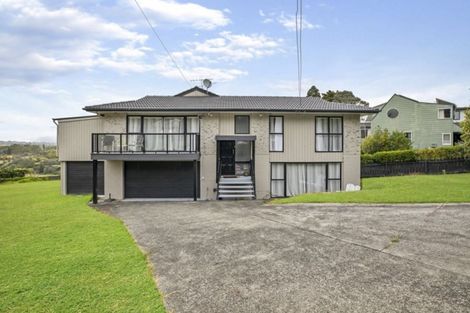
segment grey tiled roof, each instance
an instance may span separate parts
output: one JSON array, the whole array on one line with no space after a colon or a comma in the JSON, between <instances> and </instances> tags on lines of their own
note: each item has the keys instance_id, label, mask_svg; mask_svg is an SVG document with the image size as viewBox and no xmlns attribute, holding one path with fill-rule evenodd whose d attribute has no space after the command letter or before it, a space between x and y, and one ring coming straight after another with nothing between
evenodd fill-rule
<instances>
[{"instance_id":1,"label":"grey tiled roof","mask_svg":"<svg viewBox=\"0 0 470 313\"><path fill-rule=\"evenodd\" d=\"M308 97L277 97L255 96L169 96L147 96L134 101L117 102L91 106L87 106L83 109L91 112L114 111L220 111L253 111L296 112L300 111L307 112L341 112L374 113L379 111L376 109L350 104L330 102L324 100L320 98Z\"/></svg>"}]
</instances>

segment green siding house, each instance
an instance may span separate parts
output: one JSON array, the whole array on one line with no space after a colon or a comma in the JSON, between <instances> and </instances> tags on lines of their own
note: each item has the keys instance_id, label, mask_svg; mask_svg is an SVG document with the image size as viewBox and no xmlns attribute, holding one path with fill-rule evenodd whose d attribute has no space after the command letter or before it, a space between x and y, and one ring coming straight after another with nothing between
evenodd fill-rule
<instances>
[{"instance_id":1,"label":"green siding house","mask_svg":"<svg viewBox=\"0 0 470 313\"><path fill-rule=\"evenodd\" d=\"M394 94L389 101L376 107L380 109L379 113L365 117L363 120L362 131L363 136L369 132L373 132L378 127L392 131L397 130L403 132L411 141L414 148L423 148L455 145L460 139L460 128L458 125L458 121L454 120L454 115L458 110L455 104L437 98L435 103L425 102L421 102L398 94ZM370 130L366 129L370 127Z\"/></svg>"}]
</instances>

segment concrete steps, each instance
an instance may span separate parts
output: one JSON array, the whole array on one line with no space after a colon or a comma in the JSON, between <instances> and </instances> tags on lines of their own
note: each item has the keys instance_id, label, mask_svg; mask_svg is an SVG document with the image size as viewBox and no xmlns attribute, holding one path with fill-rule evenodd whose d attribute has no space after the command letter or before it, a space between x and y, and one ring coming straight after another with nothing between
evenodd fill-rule
<instances>
[{"instance_id":1,"label":"concrete steps","mask_svg":"<svg viewBox=\"0 0 470 313\"><path fill-rule=\"evenodd\" d=\"M254 187L253 182L251 176L242 176L240 177L220 177L218 185L218 199L234 199L255 199Z\"/></svg>"}]
</instances>

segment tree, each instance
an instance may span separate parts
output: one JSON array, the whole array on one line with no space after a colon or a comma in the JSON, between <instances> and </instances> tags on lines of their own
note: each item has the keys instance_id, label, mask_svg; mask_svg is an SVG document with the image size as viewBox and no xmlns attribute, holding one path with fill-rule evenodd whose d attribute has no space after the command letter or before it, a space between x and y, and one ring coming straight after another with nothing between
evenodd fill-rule
<instances>
[{"instance_id":1,"label":"tree","mask_svg":"<svg viewBox=\"0 0 470 313\"><path fill-rule=\"evenodd\" d=\"M470 149L470 109L466 109L464 113L464 119L460 124L460 125L462 132L461 138L462 138L464 146Z\"/></svg>"},{"instance_id":2,"label":"tree","mask_svg":"<svg viewBox=\"0 0 470 313\"><path fill-rule=\"evenodd\" d=\"M352 91L345 90L341 91L337 90L335 91L329 90L325 93L320 94L319 90L314 84L310 88L307 93L307 97L320 97L326 101L344 103L356 104L365 106L369 106L369 103L354 95Z\"/></svg>"},{"instance_id":3,"label":"tree","mask_svg":"<svg viewBox=\"0 0 470 313\"><path fill-rule=\"evenodd\" d=\"M347 103L364 105L368 107L369 103L354 95L352 91L345 90L341 91L337 90L337 91L328 90L327 92L322 94L322 99L332 102Z\"/></svg>"},{"instance_id":4,"label":"tree","mask_svg":"<svg viewBox=\"0 0 470 313\"><path fill-rule=\"evenodd\" d=\"M410 140L406 137L404 133L397 131L390 132L386 129L376 128L373 133L364 139L361 145L361 149L362 153L371 154L382 151L407 150L411 149L412 147Z\"/></svg>"},{"instance_id":5,"label":"tree","mask_svg":"<svg viewBox=\"0 0 470 313\"><path fill-rule=\"evenodd\" d=\"M312 85L310 89L309 89L307 93L307 97L321 97L319 90L315 85Z\"/></svg>"}]
</instances>

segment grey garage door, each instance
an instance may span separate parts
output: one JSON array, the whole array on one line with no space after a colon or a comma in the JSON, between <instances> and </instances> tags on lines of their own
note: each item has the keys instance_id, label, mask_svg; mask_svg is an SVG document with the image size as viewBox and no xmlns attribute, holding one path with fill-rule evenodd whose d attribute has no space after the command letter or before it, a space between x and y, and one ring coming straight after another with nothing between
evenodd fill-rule
<instances>
[{"instance_id":1,"label":"grey garage door","mask_svg":"<svg viewBox=\"0 0 470 313\"><path fill-rule=\"evenodd\" d=\"M91 161L86 161L82 162L66 162L66 176L67 194L81 194L92 193L93 166ZM104 162L98 162L98 186L97 190L99 195L104 195Z\"/></svg>"},{"instance_id":2,"label":"grey garage door","mask_svg":"<svg viewBox=\"0 0 470 313\"><path fill-rule=\"evenodd\" d=\"M194 190L193 167L193 162L125 162L125 198L192 198Z\"/></svg>"}]
</instances>

